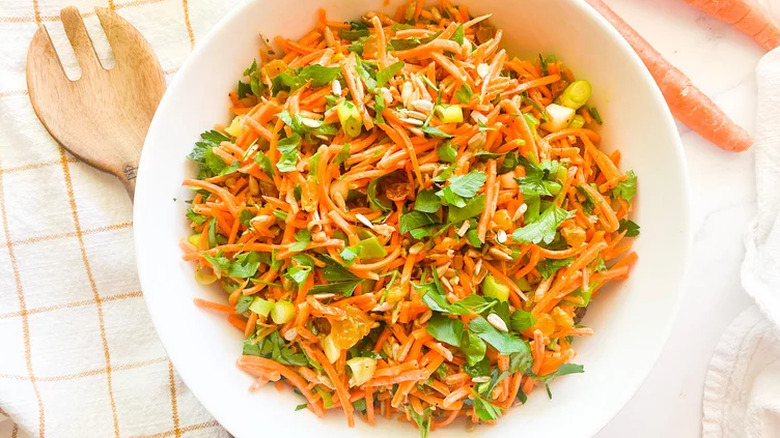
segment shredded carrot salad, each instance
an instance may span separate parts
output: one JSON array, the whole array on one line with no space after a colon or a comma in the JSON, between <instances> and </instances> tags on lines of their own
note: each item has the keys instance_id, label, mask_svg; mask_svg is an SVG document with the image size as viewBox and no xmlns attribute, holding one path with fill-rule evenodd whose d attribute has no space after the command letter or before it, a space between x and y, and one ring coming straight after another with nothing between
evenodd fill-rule
<instances>
[{"instance_id":1,"label":"shredded carrot salad","mask_svg":"<svg viewBox=\"0 0 780 438\"><path fill-rule=\"evenodd\" d=\"M600 135L591 129L602 121L596 110L587 104L592 88L552 56L528 62L508 55L501 47L502 31L489 24L489 16L472 17L467 9L444 1L428 9L411 0L391 16L372 12L353 23L330 22L321 10L316 28L298 40L276 39L277 51L266 46L230 95L235 118L228 126L205 132L189 157L198 163L199 175L182 183L196 191L187 215L194 233L182 241L184 259L196 262L196 280L202 284L219 283L227 294L227 304L195 299L196 305L223 314L246 337L238 367L257 378L254 389L270 382L290 385L304 397L303 407L322 417L328 409L343 410L351 427L356 416L370 423L397 413L421 429L422 436L463 416L470 425L493 422L513 405L522 404L535 386L546 386L554 377L584 371L573 363L573 339L594 333L578 323L592 299L607 282L626 278L638 256L629 249L640 228L628 219L636 189L636 175L619 170L620 153L599 150Z\"/></svg>"}]
</instances>

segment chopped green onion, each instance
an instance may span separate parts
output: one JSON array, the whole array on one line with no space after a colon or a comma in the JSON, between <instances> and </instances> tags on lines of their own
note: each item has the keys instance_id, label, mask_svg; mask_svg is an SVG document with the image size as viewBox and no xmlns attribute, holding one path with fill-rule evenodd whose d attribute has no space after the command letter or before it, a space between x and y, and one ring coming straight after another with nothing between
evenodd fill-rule
<instances>
[{"instance_id":1,"label":"chopped green onion","mask_svg":"<svg viewBox=\"0 0 780 438\"><path fill-rule=\"evenodd\" d=\"M351 137L356 137L361 133L362 127L362 118L356 106L351 101L342 101L337 107L337 113L342 127L346 134Z\"/></svg>"},{"instance_id":2,"label":"chopped green onion","mask_svg":"<svg viewBox=\"0 0 780 438\"><path fill-rule=\"evenodd\" d=\"M559 99L561 105L571 108L575 110L583 106L591 96L592 88L590 82L583 80L576 80L569 85L560 96Z\"/></svg>"},{"instance_id":3,"label":"chopped green onion","mask_svg":"<svg viewBox=\"0 0 780 438\"><path fill-rule=\"evenodd\" d=\"M438 105L435 109L437 115L442 122L443 123L459 123L463 121L463 115L461 107L458 105Z\"/></svg>"},{"instance_id":4,"label":"chopped green onion","mask_svg":"<svg viewBox=\"0 0 780 438\"><path fill-rule=\"evenodd\" d=\"M576 114L572 119L568 127L571 128L581 128L585 125L585 121L584 117L578 114Z\"/></svg>"},{"instance_id":5,"label":"chopped green onion","mask_svg":"<svg viewBox=\"0 0 780 438\"><path fill-rule=\"evenodd\" d=\"M493 275L489 274L485 276L485 277L481 285L481 290L484 296L498 299L499 301L506 302L508 299L510 290L508 286L497 281Z\"/></svg>"},{"instance_id":6,"label":"chopped green onion","mask_svg":"<svg viewBox=\"0 0 780 438\"><path fill-rule=\"evenodd\" d=\"M188 241L197 248L199 246L201 238L201 234L194 234L190 236L189 235Z\"/></svg>"},{"instance_id":7,"label":"chopped green onion","mask_svg":"<svg viewBox=\"0 0 780 438\"><path fill-rule=\"evenodd\" d=\"M195 279L197 283L203 285L207 285L215 282L218 279L215 275L208 273L203 269L197 269L195 272Z\"/></svg>"},{"instance_id":8,"label":"chopped green onion","mask_svg":"<svg viewBox=\"0 0 780 438\"><path fill-rule=\"evenodd\" d=\"M272 310L275 306L274 302L262 298L256 297L249 307L249 310L263 317L267 317Z\"/></svg>"},{"instance_id":9,"label":"chopped green onion","mask_svg":"<svg viewBox=\"0 0 780 438\"><path fill-rule=\"evenodd\" d=\"M295 312L295 306L291 302L287 301L279 301L274 304L271 310L271 317L274 323L279 324L285 324L293 319Z\"/></svg>"}]
</instances>

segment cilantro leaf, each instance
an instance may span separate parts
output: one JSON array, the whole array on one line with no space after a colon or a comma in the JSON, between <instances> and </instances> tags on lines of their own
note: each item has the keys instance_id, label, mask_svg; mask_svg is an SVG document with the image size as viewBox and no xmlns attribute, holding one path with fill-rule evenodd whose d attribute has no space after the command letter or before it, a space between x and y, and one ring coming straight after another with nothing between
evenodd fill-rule
<instances>
[{"instance_id":1,"label":"cilantro leaf","mask_svg":"<svg viewBox=\"0 0 780 438\"><path fill-rule=\"evenodd\" d=\"M637 237L640 233L640 226L634 222L630 220L626 219L622 219L619 223L619 227L618 232L626 231L626 237Z\"/></svg>"},{"instance_id":2,"label":"cilantro leaf","mask_svg":"<svg viewBox=\"0 0 780 438\"><path fill-rule=\"evenodd\" d=\"M340 29L338 33L339 37L343 39L352 41L358 39L362 37L368 37L370 34L370 32L365 24L361 22L354 21L350 23L350 29Z\"/></svg>"},{"instance_id":3,"label":"cilantro leaf","mask_svg":"<svg viewBox=\"0 0 780 438\"><path fill-rule=\"evenodd\" d=\"M249 83L245 83L241 81L238 81L237 88L237 95L239 99L243 99L244 98L248 95L252 93L251 85Z\"/></svg>"},{"instance_id":4,"label":"cilantro leaf","mask_svg":"<svg viewBox=\"0 0 780 438\"><path fill-rule=\"evenodd\" d=\"M480 316L469 322L468 328L502 354L507 355L514 353L530 352L530 348L526 342L508 333L499 331L495 328L484 318Z\"/></svg>"},{"instance_id":5,"label":"cilantro leaf","mask_svg":"<svg viewBox=\"0 0 780 438\"><path fill-rule=\"evenodd\" d=\"M312 269L311 266L301 265L297 265L290 268L285 272L284 276L294 282L298 284L299 287L305 282L308 276Z\"/></svg>"},{"instance_id":6,"label":"cilantro leaf","mask_svg":"<svg viewBox=\"0 0 780 438\"><path fill-rule=\"evenodd\" d=\"M551 204L537 219L521 228L516 229L513 234L513 240L522 243L531 243L538 244L542 242L549 244L554 240L558 228L562 222L571 217L571 213L559 207L555 204Z\"/></svg>"},{"instance_id":7,"label":"cilantro leaf","mask_svg":"<svg viewBox=\"0 0 780 438\"><path fill-rule=\"evenodd\" d=\"M429 320L426 326L426 332L439 341L443 342L459 348L464 329L463 323L457 319L453 319L443 315L436 313Z\"/></svg>"},{"instance_id":8,"label":"cilantro leaf","mask_svg":"<svg viewBox=\"0 0 780 438\"><path fill-rule=\"evenodd\" d=\"M637 177L633 170L631 170L626 173L627 179L628 180L619 182L612 192L614 197L620 197L626 201L631 202L636 192L637 181Z\"/></svg>"},{"instance_id":9,"label":"cilantro leaf","mask_svg":"<svg viewBox=\"0 0 780 438\"><path fill-rule=\"evenodd\" d=\"M433 190L423 190L418 193L414 206L414 210L423 212L428 213L435 213L440 209L441 205L440 199L438 198Z\"/></svg>"},{"instance_id":10,"label":"cilantro leaf","mask_svg":"<svg viewBox=\"0 0 780 438\"><path fill-rule=\"evenodd\" d=\"M473 198L478 190L483 186L488 176L483 171L472 171L467 174L459 176L453 176L448 179L449 184L445 187L437 192L436 195L449 204L458 208L464 208L467 204L466 199Z\"/></svg>"},{"instance_id":11,"label":"cilantro leaf","mask_svg":"<svg viewBox=\"0 0 780 438\"><path fill-rule=\"evenodd\" d=\"M399 72L401 71L405 64L403 61L398 61L377 72L376 79L376 87L382 87Z\"/></svg>"},{"instance_id":12,"label":"cilantro leaf","mask_svg":"<svg viewBox=\"0 0 780 438\"><path fill-rule=\"evenodd\" d=\"M560 269L569 265L574 259L574 257L563 259L546 259L536 265L542 278L547 279Z\"/></svg>"}]
</instances>

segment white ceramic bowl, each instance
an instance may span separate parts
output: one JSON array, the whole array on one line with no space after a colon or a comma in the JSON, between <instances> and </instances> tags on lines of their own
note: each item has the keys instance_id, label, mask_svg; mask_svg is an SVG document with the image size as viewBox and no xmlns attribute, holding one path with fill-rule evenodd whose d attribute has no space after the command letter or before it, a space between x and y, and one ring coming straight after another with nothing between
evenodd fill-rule
<instances>
[{"instance_id":1,"label":"white ceramic bowl","mask_svg":"<svg viewBox=\"0 0 780 438\"><path fill-rule=\"evenodd\" d=\"M689 202L684 159L676 128L660 93L644 66L617 32L581 0L462 0L473 14L493 13L493 23L504 30L504 44L511 54L534 58L538 53L553 54L570 66L577 76L593 83L593 99L604 119L602 145L606 150L621 149L623 158L621 168L635 170L640 180L634 219L643 230L634 247L640 257L629 279L602 291L589 310L584 322L595 330L596 336L576 341L577 363L584 364L586 373L557 379L552 385L554 400L549 400L541 389L534 392L526 405L511 410L493 427L478 427L476 435L500 437L515 431L527 436L592 436L623 407L650 371L666 339L674 319L689 242ZM294 412L301 399L291 391L279 392L269 386L256 393L247 392L252 379L235 368L243 337L221 317L199 309L192 304L193 296L221 300L225 293L196 284L191 263L182 262L178 242L188 231L184 215L191 192L180 185L182 180L195 174L194 166L185 159L201 132L229 119L227 95L257 52L258 35L300 37L315 24L316 9L324 7L331 19L357 19L364 11L382 9L382 0L306 0L288 1L250 0L241 3L204 39L180 70L165 95L150 128L143 151L135 198L134 225L139 274L148 308L168 355L189 388L222 425L235 436L330 436L355 437L369 433L375 437L417 436L417 430L396 421L380 421L373 428L359 421L354 429L348 429L342 413L334 412L320 420L308 411ZM461 436L464 428L455 426L434 432L436 437Z\"/></svg>"}]
</instances>

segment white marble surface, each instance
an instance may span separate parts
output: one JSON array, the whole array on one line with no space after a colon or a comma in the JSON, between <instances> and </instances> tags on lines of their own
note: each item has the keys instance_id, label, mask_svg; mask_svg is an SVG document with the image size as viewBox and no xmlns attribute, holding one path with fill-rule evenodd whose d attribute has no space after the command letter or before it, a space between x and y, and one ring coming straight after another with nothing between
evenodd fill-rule
<instances>
[{"instance_id":1,"label":"white marble surface","mask_svg":"<svg viewBox=\"0 0 780 438\"><path fill-rule=\"evenodd\" d=\"M704 378L712 352L722 332L739 313L750 305L751 301L740 286L739 271L744 251L743 234L755 213L754 154L750 151L739 154L720 151L680 124L680 131L687 159L693 202L691 207L694 233L694 243L679 313L672 335L652 372L638 392L619 414L598 434L598 438L627 437L691 437L701 435L701 402ZM760 46L730 27L699 12L680 0L604 0L669 60L686 74L739 124L754 132L756 93L755 67L763 52ZM780 12L780 0L771 0L766 4L775 12Z\"/></svg>"}]
</instances>

